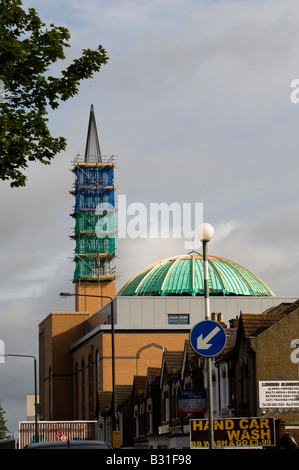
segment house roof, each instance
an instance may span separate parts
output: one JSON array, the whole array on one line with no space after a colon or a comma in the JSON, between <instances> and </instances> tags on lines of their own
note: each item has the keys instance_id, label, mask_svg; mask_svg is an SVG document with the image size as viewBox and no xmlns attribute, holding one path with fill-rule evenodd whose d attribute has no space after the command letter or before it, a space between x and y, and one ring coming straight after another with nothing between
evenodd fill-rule
<instances>
[{"instance_id":1,"label":"house roof","mask_svg":"<svg viewBox=\"0 0 299 470\"><path fill-rule=\"evenodd\" d=\"M131 398L132 395L133 385L116 385L115 388L116 402L116 406L118 407Z\"/></svg>"},{"instance_id":2,"label":"house roof","mask_svg":"<svg viewBox=\"0 0 299 470\"><path fill-rule=\"evenodd\" d=\"M227 341L220 358L227 357L235 352L234 346L241 340L241 335L244 334L246 338L255 338L266 330L285 318L288 315L299 308L299 300L291 303L281 303L280 305L270 308L261 314L255 314L241 313L239 321L239 327L235 328L229 328L224 331L226 331Z\"/></svg>"},{"instance_id":3,"label":"house roof","mask_svg":"<svg viewBox=\"0 0 299 470\"><path fill-rule=\"evenodd\" d=\"M241 314L241 318L244 330L246 336L257 336L265 330L281 320L291 313L299 308L299 299L294 302L290 303L284 302L278 305L279 306L272 307L260 314Z\"/></svg>"},{"instance_id":4,"label":"house roof","mask_svg":"<svg viewBox=\"0 0 299 470\"><path fill-rule=\"evenodd\" d=\"M143 393L144 393L145 388L147 379L147 376L136 376L135 374L133 381L133 385L132 396L133 398L137 398Z\"/></svg>"},{"instance_id":5,"label":"house roof","mask_svg":"<svg viewBox=\"0 0 299 470\"><path fill-rule=\"evenodd\" d=\"M100 414L104 414L105 412L109 412L111 408L112 396L112 392L110 391L99 391L98 394L98 398L99 410Z\"/></svg>"},{"instance_id":6,"label":"house roof","mask_svg":"<svg viewBox=\"0 0 299 470\"><path fill-rule=\"evenodd\" d=\"M183 351L171 351L165 350L164 353L164 358L168 373L168 374L172 374L177 372L177 371L181 370L183 354Z\"/></svg>"},{"instance_id":7,"label":"house roof","mask_svg":"<svg viewBox=\"0 0 299 470\"><path fill-rule=\"evenodd\" d=\"M115 385L115 393L116 407L123 405L126 401L130 399L132 395L133 385ZM99 412L102 414L109 412L111 410L112 400L112 391L98 391L98 400Z\"/></svg>"},{"instance_id":8,"label":"house roof","mask_svg":"<svg viewBox=\"0 0 299 470\"><path fill-rule=\"evenodd\" d=\"M234 347L235 345L237 334L238 327L235 328L231 328L225 329L226 337L226 343L224 349L227 350L228 350Z\"/></svg>"},{"instance_id":9,"label":"house roof","mask_svg":"<svg viewBox=\"0 0 299 470\"><path fill-rule=\"evenodd\" d=\"M161 368L159 367L148 367L147 374L147 378L149 383L151 383L156 379L160 377L161 373Z\"/></svg>"},{"instance_id":10,"label":"house roof","mask_svg":"<svg viewBox=\"0 0 299 470\"><path fill-rule=\"evenodd\" d=\"M247 337L252 336L257 336L270 327L276 323L284 318L288 313L264 313L262 314L241 314L241 318L245 334Z\"/></svg>"}]
</instances>

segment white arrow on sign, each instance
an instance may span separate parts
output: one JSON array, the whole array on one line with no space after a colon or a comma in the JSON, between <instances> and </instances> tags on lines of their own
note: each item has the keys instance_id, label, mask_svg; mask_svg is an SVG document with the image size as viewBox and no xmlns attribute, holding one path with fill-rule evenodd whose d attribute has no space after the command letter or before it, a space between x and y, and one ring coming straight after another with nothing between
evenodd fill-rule
<instances>
[{"instance_id":1,"label":"white arrow on sign","mask_svg":"<svg viewBox=\"0 0 299 470\"><path fill-rule=\"evenodd\" d=\"M220 331L220 327L218 326L216 326L204 339L202 333L197 339L197 349L200 350L208 349L213 345L207 343Z\"/></svg>"}]
</instances>

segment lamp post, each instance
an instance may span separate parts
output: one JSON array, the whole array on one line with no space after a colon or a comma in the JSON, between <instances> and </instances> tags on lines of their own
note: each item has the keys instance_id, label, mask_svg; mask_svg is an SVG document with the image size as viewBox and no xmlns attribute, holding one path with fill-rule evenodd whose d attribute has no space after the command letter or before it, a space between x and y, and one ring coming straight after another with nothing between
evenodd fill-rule
<instances>
[{"instance_id":1,"label":"lamp post","mask_svg":"<svg viewBox=\"0 0 299 470\"><path fill-rule=\"evenodd\" d=\"M214 234L213 226L207 223L202 223L198 228L197 233L203 245L203 253L204 275L204 286L205 308L205 320L210 320L211 318L210 312L209 293L209 281L208 258L208 243L212 238ZM213 413L213 402L212 379L212 358L207 356L207 379L208 401L208 409L209 431L209 448L212 449L214 448L214 436Z\"/></svg>"},{"instance_id":2,"label":"lamp post","mask_svg":"<svg viewBox=\"0 0 299 470\"><path fill-rule=\"evenodd\" d=\"M90 297L105 298L111 300L111 337L112 359L112 399L113 421L113 431L116 430L117 415L116 410L115 384L115 344L114 321L114 315L113 298L109 296L101 295L81 294L65 292L60 293L60 297L81 296L86 297Z\"/></svg>"},{"instance_id":3,"label":"lamp post","mask_svg":"<svg viewBox=\"0 0 299 470\"><path fill-rule=\"evenodd\" d=\"M8 357L17 357L30 358L34 359L34 380L35 400L35 442L39 442L38 433L38 413L37 394L37 374L36 357L31 355L14 354L10 354L4 353L6 354L1 354L1 356Z\"/></svg>"}]
</instances>

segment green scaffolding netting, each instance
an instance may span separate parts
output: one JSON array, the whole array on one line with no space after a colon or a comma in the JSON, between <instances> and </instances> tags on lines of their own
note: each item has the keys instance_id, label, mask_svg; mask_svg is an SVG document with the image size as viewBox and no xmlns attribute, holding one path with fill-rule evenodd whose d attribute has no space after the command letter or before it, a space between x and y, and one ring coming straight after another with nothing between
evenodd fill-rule
<instances>
[{"instance_id":1,"label":"green scaffolding netting","mask_svg":"<svg viewBox=\"0 0 299 470\"><path fill-rule=\"evenodd\" d=\"M98 238L96 235L81 235L79 234L76 238L76 245L75 252L79 254L103 254L101 253L114 254L115 252L115 238L113 237Z\"/></svg>"},{"instance_id":2,"label":"green scaffolding netting","mask_svg":"<svg viewBox=\"0 0 299 470\"><path fill-rule=\"evenodd\" d=\"M76 256L75 260L76 266L74 274L74 281L77 281L79 279L93 279L97 278L101 276L108 276L112 275L112 269L111 264L109 260L93 257L83 256L85 257Z\"/></svg>"},{"instance_id":3,"label":"green scaffolding netting","mask_svg":"<svg viewBox=\"0 0 299 470\"><path fill-rule=\"evenodd\" d=\"M76 236L79 232L83 232L96 233L98 237L105 236L105 232L113 233L115 224L115 215L113 211L111 212L107 211L106 213L102 214L97 214L93 212L79 212L76 214L75 231Z\"/></svg>"}]
</instances>

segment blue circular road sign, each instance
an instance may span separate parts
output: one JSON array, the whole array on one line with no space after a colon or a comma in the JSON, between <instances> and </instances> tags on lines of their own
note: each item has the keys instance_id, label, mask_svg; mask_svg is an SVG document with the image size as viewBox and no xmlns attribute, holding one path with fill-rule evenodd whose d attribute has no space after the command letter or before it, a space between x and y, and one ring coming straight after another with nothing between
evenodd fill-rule
<instances>
[{"instance_id":1,"label":"blue circular road sign","mask_svg":"<svg viewBox=\"0 0 299 470\"><path fill-rule=\"evenodd\" d=\"M224 347L226 343L226 334L224 328L218 323L214 321L210 320L205 320L195 325L192 329L190 333L190 342L193 349L199 354L206 357L211 357L215 356L221 352Z\"/></svg>"}]
</instances>

